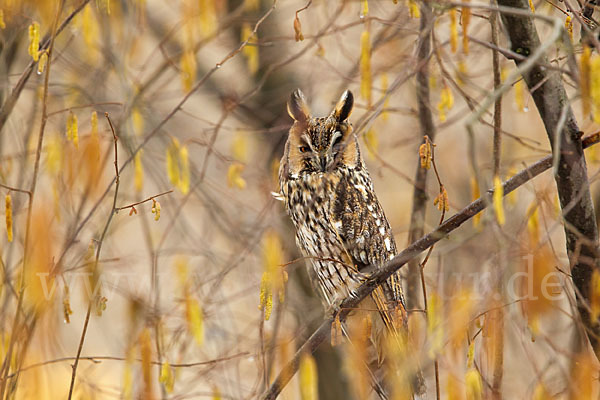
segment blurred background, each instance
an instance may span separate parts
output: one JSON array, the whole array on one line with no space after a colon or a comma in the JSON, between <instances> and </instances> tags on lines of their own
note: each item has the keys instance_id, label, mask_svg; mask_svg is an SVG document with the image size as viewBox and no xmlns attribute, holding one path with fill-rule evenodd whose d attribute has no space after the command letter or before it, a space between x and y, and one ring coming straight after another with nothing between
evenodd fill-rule
<instances>
[{"instance_id":1,"label":"blurred background","mask_svg":"<svg viewBox=\"0 0 600 400\"><path fill-rule=\"evenodd\" d=\"M277 169L291 120L285 107L293 89L301 87L315 116L327 116L344 89L355 92L353 124L376 191L392 227L399 250L408 245L419 149L424 133L417 113L417 71L426 63L433 128L428 134L435 144L435 163L449 200L448 218L493 185L493 109L486 110L470 136L465 126L468 116L494 89L489 9L444 2L393 1L141 0L1 0L0 5L0 180L6 214L13 218L1 236L0 345L3 390L7 398L67 398L76 357L80 348L72 398L187 398L250 399L259 397L323 318L323 307L312 291L283 205L271 194L278 191ZM425 317L421 288L409 292L411 334L420 353L431 399L436 397L433 360L438 359L441 398L453 399L491 398L498 381L503 399L593 398L598 396L598 361L575 339L573 291L553 175L547 171L457 230L437 244L424 269L430 313ZM283 390L281 398L357 399L370 398L348 344L323 344L312 357L303 357L300 374ZM502 139L499 177L503 180L550 153L546 132L525 84L516 79L502 98ZM536 13L565 21L578 61L581 56L579 24L561 1L532 1ZM427 172L424 233L436 229L441 213L433 203L440 189L432 169ZM583 111L578 84L562 74L582 131L587 135L598 129L593 113ZM586 150L592 194L598 199L598 148ZM547 53L552 65L566 71L565 47L556 42ZM418 59L419 32L430 32L432 50L425 59ZM514 62L500 55L498 67L504 82L515 69ZM542 39L547 38L551 25L536 21ZM422 28L423 12L431 7L431 25ZM511 49L501 28L498 47ZM56 20L56 35L50 60L47 53ZM35 186L32 205L28 192Z\"/></svg>"}]
</instances>

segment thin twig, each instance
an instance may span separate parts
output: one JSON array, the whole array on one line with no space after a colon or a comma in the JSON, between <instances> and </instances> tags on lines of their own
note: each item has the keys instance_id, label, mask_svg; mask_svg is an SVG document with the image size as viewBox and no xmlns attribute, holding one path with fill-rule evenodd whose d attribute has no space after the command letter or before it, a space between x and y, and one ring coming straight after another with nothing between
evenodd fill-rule
<instances>
[{"instance_id":1,"label":"thin twig","mask_svg":"<svg viewBox=\"0 0 600 400\"><path fill-rule=\"evenodd\" d=\"M115 184L115 190L113 200L112 208L98 243L92 274L96 274L103 242L113 217L118 212L116 205L119 190L120 180L120 176L118 164L118 148L117 144L118 140L114 127L108 113L104 113L110 127L113 136L114 148ZM68 399L71 400L73 393L77 369L83 347L86 334L89 323L92 305L94 303L99 301L100 294L95 294L94 299L90 298L89 300L83 328L76 356L72 369L71 381L69 391Z\"/></svg>"},{"instance_id":2,"label":"thin twig","mask_svg":"<svg viewBox=\"0 0 600 400\"><path fill-rule=\"evenodd\" d=\"M166 191L153 196L147 198L141 201L136 202L125 206L119 207L116 208L116 212L118 212L124 209L126 209L131 208L136 206L150 201L158 197L168 194L172 193L174 190L172 189L167 191Z\"/></svg>"},{"instance_id":3,"label":"thin twig","mask_svg":"<svg viewBox=\"0 0 600 400\"><path fill-rule=\"evenodd\" d=\"M212 360L189 363L175 363L173 364L169 363L169 366L175 368L186 368L200 366L210 366L221 362L228 361L237 358L245 357L251 354L248 352L242 352L229 356L213 359ZM70 361L75 361L77 357L64 357L28 365L22 368L18 371L8 376L7 375L7 380L19 373L29 370L49 365ZM79 361L89 361L95 363L99 363L102 361L128 361L128 358L124 357L108 356L80 356ZM165 363L158 361L150 361L150 364L161 366ZM141 362L143 361L139 358L134 361Z\"/></svg>"}]
</instances>

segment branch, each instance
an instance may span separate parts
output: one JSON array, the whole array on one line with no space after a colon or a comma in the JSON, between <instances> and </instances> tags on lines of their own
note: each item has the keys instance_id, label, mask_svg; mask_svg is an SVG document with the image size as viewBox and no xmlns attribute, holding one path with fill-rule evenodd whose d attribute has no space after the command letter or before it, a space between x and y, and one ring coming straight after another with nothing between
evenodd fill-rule
<instances>
[{"instance_id":1,"label":"branch","mask_svg":"<svg viewBox=\"0 0 600 400\"><path fill-rule=\"evenodd\" d=\"M262 395L262 400L275 400L299 368L300 357L306 352L313 352L329 335L332 322L338 317L343 322L348 314L366 297L376 288L402 267L409 261L445 237L475 215L485 209L490 202L494 191L490 189L487 194L474 201L440 225L437 229L422 237L407 247L382 268L377 270L373 275L356 290L352 297L344 298L339 305L339 314L328 317L300 348L291 360L281 371L267 392ZM552 155L549 155L521 171L503 183L503 192L505 196L550 168L552 164ZM583 141L583 147L586 148L600 142L600 132L596 132Z\"/></svg>"},{"instance_id":2,"label":"branch","mask_svg":"<svg viewBox=\"0 0 600 400\"><path fill-rule=\"evenodd\" d=\"M562 82L561 74L543 69L529 57L525 62L516 61L528 86L544 124L556 161L555 178L563 215L567 252L570 261L572 278L576 291L576 300L578 311L595 354L600 360L600 324L591 318L588 306L590 298L590 284L593 271L598 268L598 230L594 217L594 209L590 192L586 165L581 138L582 133L579 129ZM545 51L552 42L560 36L567 47L567 56L573 57L571 42L559 21L556 23L551 40L541 43L531 15L520 16L502 14L502 19L510 40L513 51L517 49L524 50L526 54L541 54L538 60L542 64L547 62ZM528 10L527 0L498 0L499 4ZM522 68L529 63L531 68Z\"/></svg>"},{"instance_id":3,"label":"branch","mask_svg":"<svg viewBox=\"0 0 600 400\"><path fill-rule=\"evenodd\" d=\"M114 148L115 184L115 192L114 192L112 208L101 235L96 252L92 275L95 275L98 268L99 260L103 242L113 217L116 214L118 210L116 206L120 183L120 174L118 164L118 155L117 148L118 138L114 129L114 127L108 113L104 113L109 125L113 136ZM77 352L74 363L72 366L72 372L68 398L68 400L71 400L73 393L77 369L83 347L86 334L89 323L92 305L93 304L98 302L100 295L97 293L93 300L91 297L89 300L83 328Z\"/></svg>"}]
</instances>

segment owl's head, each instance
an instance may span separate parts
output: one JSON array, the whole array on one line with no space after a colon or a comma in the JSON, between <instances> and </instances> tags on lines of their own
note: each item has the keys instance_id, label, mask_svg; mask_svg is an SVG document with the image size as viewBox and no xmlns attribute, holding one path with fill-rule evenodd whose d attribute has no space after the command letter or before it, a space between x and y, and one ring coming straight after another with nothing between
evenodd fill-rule
<instances>
[{"instance_id":1,"label":"owl's head","mask_svg":"<svg viewBox=\"0 0 600 400\"><path fill-rule=\"evenodd\" d=\"M312 117L303 93L298 89L292 93L287 106L289 115L295 120L290 130L281 163L280 176L287 178L295 178L301 175L318 173L333 172L340 167L355 168L360 165L360 154L356 137L348 120L353 108L353 95L348 89L343 93L335 107L327 117Z\"/></svg>"}]
</instances>

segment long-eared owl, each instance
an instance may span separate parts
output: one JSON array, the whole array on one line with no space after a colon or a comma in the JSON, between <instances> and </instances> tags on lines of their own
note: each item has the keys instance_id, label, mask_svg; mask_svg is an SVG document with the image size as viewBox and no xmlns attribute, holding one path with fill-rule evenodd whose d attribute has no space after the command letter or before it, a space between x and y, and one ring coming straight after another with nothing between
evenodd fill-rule
<instances>
[{"instance_id":1,"label":"long-eared owl","mask_svg":"<svg viewBox=\"0 0 600 400\"><path fill-rule=\"evenodd\" d=\"M280 189L287 211L296 227L296 242L302 253L308 260L307 265L313 285L327 305L331 305L353 293L369 274L365 267L380 268L396 255L396 246L390 225L375 194L371 179L360 152L357 138L348 120L353 108L353 94L346 90L329 116L320 118L312 117L303 94L299 89L292 93L288 106L288 112L294 121L289 133L279 171ZM391 328L395 321L405 322L405 311L399 273L395 273L371 295L386 326Z\"/></svg>"}]
</instances>

